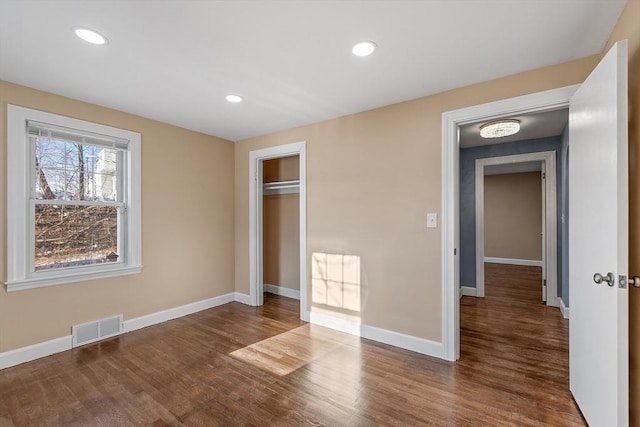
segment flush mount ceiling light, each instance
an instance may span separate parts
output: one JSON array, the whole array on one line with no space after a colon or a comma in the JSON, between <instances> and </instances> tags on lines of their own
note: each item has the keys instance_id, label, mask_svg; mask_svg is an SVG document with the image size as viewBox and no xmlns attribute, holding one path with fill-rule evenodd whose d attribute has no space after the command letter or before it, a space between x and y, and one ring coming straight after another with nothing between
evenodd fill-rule
<instances>
[{"instance_id":1,"label":"flush mount ceiling light","mask_svg":"<svg viewBox=\"0 0 640 427\"><path fill-rule=\"evenodd\" d=\"M107 39L102 35L93 30L85 28L80 27L76 27L72 29L76 35L83 40L89 43L97 45L103 45L107 44Z\"/></svg>"},{"instance_id":2,"label":"flush mount ceiling light","mask_svg":"<svg viewBox=\"0 0 640 427\"><path fill-rule=\"evenodd\" d=\"M243 101L243 99L241 96L237 95L227 95L225 98L228 102L233 103L239 103Z\"/></svg>"},{"instance_id":3,"label":"flush mount ceiling light","mask_svg":"<svg viewBox=\"0 0 640 427\"><path fill-rule=\"evenodd\" d=\"M362 57L371 55L376 49L376 44L370 41L365 41L356 44L352 49L352 53L356 56Z\"/></svg>"},{"instance_id":4,"label":"flush mount ceiling light","mask_svg":"<svg viewBox=\"0 0 640 427\"><path fill-rule=\"evenodd\" d=\"M515 134L519 132L520 128L520 120L515 120L510 119L508 120L501 120L487 123L483 124L480 128L480 136L484 138L500 138L510 136Z\"/></svg>"}]
</instances>

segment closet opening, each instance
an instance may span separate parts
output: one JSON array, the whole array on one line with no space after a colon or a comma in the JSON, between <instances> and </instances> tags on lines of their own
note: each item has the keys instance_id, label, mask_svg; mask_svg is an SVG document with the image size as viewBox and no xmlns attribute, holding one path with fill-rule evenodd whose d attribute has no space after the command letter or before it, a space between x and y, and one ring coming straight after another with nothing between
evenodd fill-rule
<instances>
[{"instance_id":1,"label":"closet opening","mask_svg":"<svg viewBox=\"0 0 640 427\"><path fill-rule=\"evenodd\" d=\"M310 318L307 299L306 196L306 143L305 141L251 151L249 155L249 185L250 189L249 212L249 293L250 303L255 306L263 306L265 292L299 300L300 319L308 322Z\"/></svg>"},{"instance_id":2,"label":"closet opening","mask_svg":"<svg viewBox=\"0 0 640 427\"><path fill-rule=\"evenodd\" d=\"M263 291L269 293L299 300L300 296L300 228L299 195L300 191L299 164L300 159L298 155L263 160L263 228L262 250L263 256Z\"/></svg>"}]
</instances>

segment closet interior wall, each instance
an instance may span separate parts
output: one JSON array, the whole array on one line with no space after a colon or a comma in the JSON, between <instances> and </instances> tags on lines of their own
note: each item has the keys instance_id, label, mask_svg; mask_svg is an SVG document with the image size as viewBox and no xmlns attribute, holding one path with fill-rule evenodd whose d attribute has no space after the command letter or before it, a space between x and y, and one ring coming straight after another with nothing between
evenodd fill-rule
<instances>
[{"instance_id":1,"label":"closet interior wall","mask_svg":"<svg viewBox=\"0 0 640 427\"><path fill-rule=\"evenodd\" d=\"M266 292L271 287L280 287L299 291L300 263L299 254L299 184L299 156L292 156L266 160L263 164L263 181L265 185L265 194L263 198L263 278ZM282 183L292 183L274 191L267 191L275 182Z\"/></svg>"}]
</instances>

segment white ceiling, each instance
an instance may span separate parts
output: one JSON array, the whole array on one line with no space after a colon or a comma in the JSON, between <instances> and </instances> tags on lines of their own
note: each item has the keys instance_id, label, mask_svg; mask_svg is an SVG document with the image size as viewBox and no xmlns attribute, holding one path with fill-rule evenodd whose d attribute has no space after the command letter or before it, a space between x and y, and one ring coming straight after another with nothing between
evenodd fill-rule
<instances>
[{"instance_id":1,"label":"white ceiling","mask_svg":"<svg viewBox=\"0 0 640 427\"><path fill-rule=\"evenodd\" d=\"M172 1L0 0L0 79L71 97L233 140L240 139L315 122L441 92L446 90L601 52L626 2L622 0L554 0L296 1ZM75 26L85 26L102 32L110 40L108 46L97 47L78 40L70 29ZM374 40L379 48L370 58L356 58L350 52L353 44L362 40ZM243 104L231 105L223 99L228 92L245 96Z\"/></svg>"},{"instance_id":2,"label":"white ceiling","mask_svg":"<svg viewBox=\"0 0 640 427\"><path fill-rule=\"evenodd\" d=\"M460 144L461 148L465 148L526 140L557 136L561 135L568 122L568 108L564 109L510 116L505 118L520 120L521 129L517 134L507 137L486 139L479 136L480 128L485 121L460 126Z\"/></svg>"}]
</instances>

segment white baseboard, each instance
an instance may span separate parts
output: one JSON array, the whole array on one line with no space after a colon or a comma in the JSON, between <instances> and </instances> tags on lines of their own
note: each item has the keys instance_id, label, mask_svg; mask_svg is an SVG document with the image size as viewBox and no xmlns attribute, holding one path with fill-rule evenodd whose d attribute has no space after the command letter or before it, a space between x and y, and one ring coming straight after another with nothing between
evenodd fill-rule
<instances>
[{"instance_id":1,"label":"white baseboard","mask_svg":"<svg viewBox=\"0 0 640 427\"><path fill-rule=\"evenodd\" d=\"M254 305L251 303L251 299L250 295L244 294L239 292L235 292L234 295L234 300L237 302L247 305Z\"/></svg>"},{"instance_id":2,"label":"white baseboard","mask_svg":"<svg viewBox=\"0 0 640 427\"><path fill-rule=\"evenodd\" d=\"M459 294L460 298L463 296L471 296L475 297L477 296L476 289L475 287L465 286L461 286L459 290Z\"/></svg>"},{"instance_id":3,"label":"white baseboard","mask_svg":"<svg viewBox=\"0 0 640 427\"><path fill-rule=\"evenodd\" d=\"M489 257L485 257L484 262L488 263L509 264L513 265L532 266L542 267L543 265L542 260L537 260L517 259L507 258Z\"/></svg>"},{"instance_id":4,"label":"white baseboard","mask_svg":"<svg viewBox=\"0 0 640 427\"><path fill-rule=\"evenodd\" d=\"M443 359L443 345L429 340L366 325L359 325L340 319L316 313L304 312L302 316L303 320L322 326L398 347ZM245 304L250 305L250 296L239 292L233 292L216 297L127 320L123 322L123 329L125 333L174 319L235 301ZM44 342L0 353L0 369L6 368L64 351L72 349L72 334Z\"/></svg>"},{"instance_id":5,"label":"white baseboard","mask_svg":"<svg viewBox=\"0 0 640 427\"><path fill-rule=\"evenodd\" d=\"M570 313L570 308L566 306L564 302L561 297L559 297L557 298L560 310L562 314L565 319L569 319Z\"/></svg>"},{"instance_id":6,"label":"white baseboard","mask_svg":"<svg viewBox=\"0 0 640 427\"><path fill-rule=\"evenodd\" d=\"M129 332L146 327L215 307L231 302L237 301L248 304L249 296L241 293L233 292L216 297L173 308L127 320L123 322L123 332ZM72 335L69 335L44 342L8 351L0 354L0 369L6 368L47 356L64 351L72 349L73 343Z\"/></svg>"},{"instance_id":7,"label":"white baseboard","mask_svg":"<svg viewBox=\"0 0 640 427\"><path fill-rule=\"evenodd\" d=\"M0 370L51 355L72 349L72 335L66 336L35 344L0 353Z\"/></svg>"},{"instance_id":8,"label":"white baseboard","mask_svg":"<svg viewBox=\"0 0 640 427\"><path fill-rule=\"evenodd\" d=\"M275 285L268 284L264 283L264 291L270 293L282 296L299 300L300 298L300 291L288 288Z\"/></svg>"},{"instance_id":9,"label":"white baseboard","mask_svg":"<svg viewBox=\"0 0 640 427\"><path fill-rule=\"evenodd\" d=\"M423 354L439 358L444 358L444 349L442 343L435 342L430 340L366 325L360 325L330 316L312 312L309 314L310 323L369 339Z\"/></svg>"},{"instance_id":10,"label":"white baseboard","mask_svg":"<svg viewBox=\"0 0 640 427\"><path fill-rule=\"evenodd\" d=\"M234 293L229 293L220 296L169 309L135 318L124 321L123 324L125 333L160 323L187 315L235 301L235 297Z\"/></svg>"}]
</instances>

